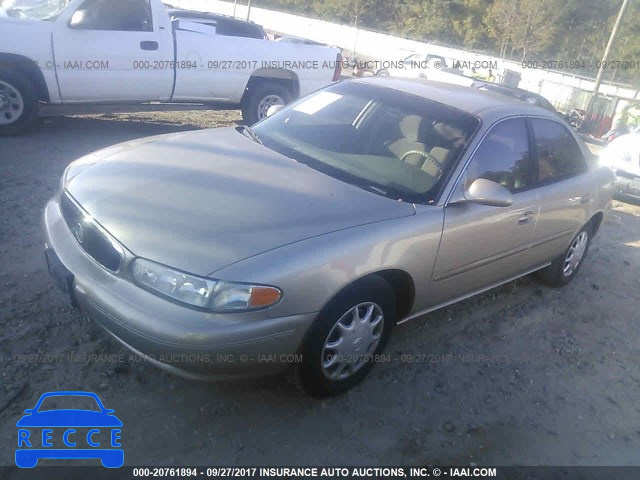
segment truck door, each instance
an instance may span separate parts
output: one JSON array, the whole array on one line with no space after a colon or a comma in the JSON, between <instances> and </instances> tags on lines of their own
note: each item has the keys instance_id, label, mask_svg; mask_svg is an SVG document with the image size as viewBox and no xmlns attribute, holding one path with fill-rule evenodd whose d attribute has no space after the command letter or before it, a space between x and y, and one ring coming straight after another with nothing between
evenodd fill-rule
<instances>
[{"instance_id":1,"label":"truck door","mask_svg":"<svg viewBox=\"0 0 640 480\"><path fill-rule=\"evenodd\" d=\"M69 8L56 22L53 38L53 46L57 75L63 103L84 102L147 101L155 100L165 101L170 98L173 87L174 71L173 38L169 18L162 4L152 6L151 0L85 0L76 8Z\"/></svg>"}]
</instances>

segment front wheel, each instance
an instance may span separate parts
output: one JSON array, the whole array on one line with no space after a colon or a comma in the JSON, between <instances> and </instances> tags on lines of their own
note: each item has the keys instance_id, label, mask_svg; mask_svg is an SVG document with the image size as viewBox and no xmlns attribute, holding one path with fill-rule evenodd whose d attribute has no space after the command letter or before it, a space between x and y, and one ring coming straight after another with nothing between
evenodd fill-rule
<instances>
[{"instance_id":1,"label":"front wheel","mask_svg":"<svg viewBox=\"0 0 640 480\"><path fill-rule=\"evenodd\" d=\"M593 233L593 228L590 222L577 233L565 253L552 262L552 264L539 272L538 275L544 282L553 287L562 287L571 282L579 270L587 254Z\"/></svg>"},{"instance_id":2,"label":"front wheel","mask_svg":"<svg viewBox=\"0 0 640 480\"><path fill-rule=\"evenodd\" d=\"M387 343L396 320L395 315L396 302L393 290L385 280L377 276L372 276L348 287L335 297L320 313L311 329L302 349L302 363L298 366L297 377L298 382L303 391L314 397L326 397L346 392L363 380L373 367L377 355L381 353Z\"/></svg>"},{"instance_id":3,"label":"front wheel","mask_svg":"<svg viewBox=\"0 0 640 480\"><path fill-rule=\"evenodd\" d=\"M252 125L266 117L270 107L288 104L292 100L293 96L289 90L284 86L275 82L267 81L252 85L249 89L242 103L242 112L244 123L248 125Z\"/></svg>"},{"instance_id":4,"label":"front wheel","mask_svg":"<svg viewBox=\"0 0 640 480\"><path fill-rule=\"evenodd\" d=\"M38 102L34 87L30 80L20 72L12 69L2 69L0 72L0 136L15 135L21 133L31 126L37 115Z\"/></svg>"}]
</instances>

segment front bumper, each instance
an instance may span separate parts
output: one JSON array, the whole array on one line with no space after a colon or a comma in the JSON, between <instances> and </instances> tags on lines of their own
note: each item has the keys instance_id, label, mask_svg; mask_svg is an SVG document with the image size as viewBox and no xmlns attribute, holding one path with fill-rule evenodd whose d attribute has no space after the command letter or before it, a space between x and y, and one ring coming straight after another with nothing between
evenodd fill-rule
<instances>
[{"instance_id":1,"label":"front bumper","mask_svg":"<svg viewBox=\"0 0 640 480\"><path fill-rule=\"evenodd\" d=\"M265 311L240 314L217 314L195 310L165 300L136 286L127 278L128 268L117 274L109 272L98 264L81 249L63 219L57 198L47 204L44 215L46 246L54 251L61 262L73 275L70 290L75 304L94 318L112 335L130 350L169 372L195 379L209 379L267 375L281 370L294 361L302 341L316 314L310 313L280 318L269 318Z\"/></svg>"}]
</instances>

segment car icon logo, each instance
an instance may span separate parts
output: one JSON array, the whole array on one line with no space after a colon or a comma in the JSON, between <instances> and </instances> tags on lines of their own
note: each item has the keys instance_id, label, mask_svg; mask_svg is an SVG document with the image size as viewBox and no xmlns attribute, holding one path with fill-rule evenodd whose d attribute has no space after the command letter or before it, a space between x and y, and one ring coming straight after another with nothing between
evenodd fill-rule
<instances>
[{"instance_id":1,"label":"car icon logo","mask_svg":"<svg viewBox=\"0 0 640 480\"><path fill-rule=\"evenodd\" d=\"M114 410L105 408L96 393L77 391L47 392L41 396L34 408L25 410L25 415L15 424L18 428L18 447L15 452L15 464L21 468L34 468L40 459L100 459L103 466L109 468L120 468L124 462L124 451L120 444L122 423L114 414ZM70 401L83 404L83 408L57 408L58 404Z\"/></svg>"}]
</instances>

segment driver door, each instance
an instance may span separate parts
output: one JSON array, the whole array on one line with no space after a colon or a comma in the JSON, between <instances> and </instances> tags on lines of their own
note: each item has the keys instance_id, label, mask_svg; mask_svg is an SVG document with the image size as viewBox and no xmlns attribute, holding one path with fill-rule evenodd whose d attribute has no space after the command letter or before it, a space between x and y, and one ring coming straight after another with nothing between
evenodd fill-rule
<instances>
[{"instance_id":1,"label":"driver door","mask_svg":"<svg viewBox=\"0 0 640 480\"><path fill-rule=\"evenodd\" d=\"M174 60L171 27L168 15L161 16L157 11L154 19L150 0L85 0L79 8L59 18L54 29L53 40L57 75L61 96L64 103L80 102L165 101L170 98L173 86L174 70L170 62Z\"/></svg>"},{"instance_id":2,"label":"driver door","mask_svg":"<svg viewBox=\"0 0 640 480\"><path fill-rule=\"evenodd\" d=\"M494 126L482 141L466 169L465 176L458 186L459 194L476 179L483 178L502 184L512 192L513 204L507 207L498 207L469 203L455 203L446 206L442 238L429 291L433 306L491 287L532 268L532 257L529 250L539 212L539 200L537 191L533 186L533 162L529 150L529 139L525 118L515 118L503 121Z\"/></svg>"}]
</instances>

